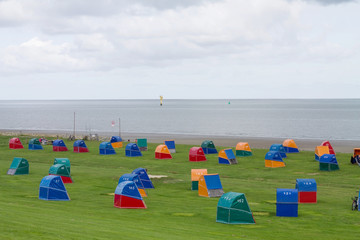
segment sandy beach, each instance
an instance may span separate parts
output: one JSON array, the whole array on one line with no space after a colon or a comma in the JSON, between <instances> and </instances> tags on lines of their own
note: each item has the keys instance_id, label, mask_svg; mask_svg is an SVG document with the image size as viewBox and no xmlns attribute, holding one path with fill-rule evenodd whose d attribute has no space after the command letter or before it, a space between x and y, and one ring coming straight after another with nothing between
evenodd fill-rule
<instances>
[{"instance_id":1,"label":"sandy beach","mask_svg":"<svg viewBox=\"0 0 360 240\"><path fill-rule=\"evenodd\" d=\"M178 144L185 144L197 146L201 145L202 141L207 140L212 140L216 146L223 147L234 147L239 142L248 142L251 148L268 149L272 144L281 143L286 139L284 138L271 138L226 136L204 135L169 134L143 133L129 133L123 132L121 136L124 142L128 141L133 142L138 138L147 138L149 143L161 143L165 140L172 139ZM10 130L0 129L0 134L9 136L28 135L48 137L57 137L66 139L72 134L68 132L41 130ZM349 153L353 153L353 148L360 147L360 141L350 140L329 140L336 152ZM330 139L299 139L293 138L300 150L309 151L314 151L315 147L320 145L324 141ZM119 134L101 133L97 133L100 140L106 141L110 136ZM81 139L88 134L84 132L76 132L76 138Z\"/></svg>"}]
</instances>

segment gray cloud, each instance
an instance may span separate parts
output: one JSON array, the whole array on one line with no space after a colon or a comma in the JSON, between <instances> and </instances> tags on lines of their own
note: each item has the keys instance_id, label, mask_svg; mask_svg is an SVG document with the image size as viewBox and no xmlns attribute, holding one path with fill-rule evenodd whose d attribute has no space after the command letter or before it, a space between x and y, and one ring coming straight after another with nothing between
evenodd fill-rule
<instances>
[{"instance_id":1,"label":"gray cloud","mask_svg":"<svg viewBox=\"0 0 360 240\"><path fill-rule=\"evenodd\" d=\"M107 16L122 13L127 13L131 10L133 14L136 13L140 14L143 12L141 10L135 11L140 7L152 8L158 10L165 10L183 8L191 7L213 2L219 2L224 0L183 0L179 1L159 0L108 0L106 1L88 0L57 1L55 0L48 2L46 8L55 13L56 14L72 16L82 15L83 16Z\"/></svg>"},{"instance_id":2,"label":"gray cloud","mask_svg":"<svg viewBox=\"0 0 360 240\"><path fill-rule=\"evenodd\" d=\"M311 2L318 3L324 5L340 4L354 2L358 2L358 0L302 0L300 1ZM289 1L293 1L295 0L291 0Z\"/></svg>"},{"instance_id":3,"label":"gray cloud","mask_svg":"<svg viewBox=\"0 0 360 240\"><path fill-rule=\"evenodd\" d=\"M300 63L304 61L329 62L347 58L349 45L342 45L327 39L327 34L333 33L332 29L325 29L323 24L308 24L301 16L300 12L307 12L303 8L315 6L308 4L294 4L288 0L278 0L270 2L266 0L254 0L258 5L251 2L234 0L216 1L210 0L184 1L179 5L178 1L164 1L164 5L159 4L163 1L148 0L118 0L124 5L109 0L102 3L90 0L58 1L50 0L49 4L40 4L34 0L32 9L24 1L20 9L16 3L7 7L18 11L15 19L22 18L25 23L23 29L30 31L20 40L0 47L0 73L14 74L68 72L82 72L97 71L102 72L147 67L155 70L194 61L215 63L220 66L226 61L239 66L263 64L280 65L289 62ZM317 6L321 11L325 12L332 9ZM313 31L312 25L319 25ZM15 3L22 0L11 0ZM81 7L87 3L86 9ZM327 21L328 26L334 26ZM6 17L11 20L12 15Z\"/></svg>"},{"instance_id":4,"label":"gray cloud","mask_svg":"<svg viewBox=\"0 0 360 240\"><path fill-rule=\"evenodd\" d=\"M183 9L205 5L211 3L221 2L224 0L184 0L180 1L158 0L108 0L104 1L90 0L80 0L64 1L50 0L45 2L41 1L11 0L0 0L0 27L7 27L27 25L32 22L47 22L49 32L60 33L67 33L68 31L64 25L68 22L75 19L76 22L83 21L84 18L109 18L113 16L126 15L136 16L151 15L164 11L169 10L177 11ZM51 22L56 26L51 30Z\"/></svg>"},{"instance_id":5,"label":"gray cloud","mask_svg":"<svg viewBox=\"0 0 360 240\"><path fill-rule=\"evenodd\" d=\"M342 96L346 91L340 87L358 85L360 50L358 40L360 36L356 23L359 19L360 4L351 4L351 0L253 0L249 1L229 0L107 0L103 1L93 0L40 1L36 0L0 0L0 66L1 98L27 97L31 94L48 98L64 98L64 92L69 99L75 96L79 98L118 96L120 88L122 98L150 98L164 92L168 98L230 96L226 90L220 91L225 85L235 90L232 96L239 97L239 88L243 97L299 96L303 97L311 91L318 97L314 83L318 82L321 86L334 83L333 93L324 92L325 96ZM294 87L286 89L286 84L304 85L303 91ZM81 82L81 91L68 85ZM49 78L56 87L49 88ZM188 94L191 85L195 95ZM322 7L332 3L332 7Z\"/></svg>"},{"instance_id":6,"label":"gray cloud","mask_svg":"<svg viewBox=\"0 0 360 240\"><path fill-rule=\"evenodd\" d=\"M131 4L138 3L144 5L144 6L153 7L160 10L178 8L185 8L187 7L200 5L211 2L215 2L224 1L222 0L183 0L179 1L159 0L135 0L137 1L129 0L123 0L124 3Z\"/></svg>"}]
</instances>

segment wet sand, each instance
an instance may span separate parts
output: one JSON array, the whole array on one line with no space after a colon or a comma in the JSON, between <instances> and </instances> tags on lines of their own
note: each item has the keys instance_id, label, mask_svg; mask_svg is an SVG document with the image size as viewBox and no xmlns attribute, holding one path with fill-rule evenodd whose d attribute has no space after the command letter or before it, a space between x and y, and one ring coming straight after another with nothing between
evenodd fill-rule
<instances>
[{"instance_id":1,"label":"wet sand","mask_svg":"<svg viewBox=\"0 0 360 240\"><path fill-rule=\"evenodd\" d=\"M272 144L281 143L286 139L284 138L269 138L233 136L196 135L174 134L137 133L129 133L123 132L121 136L125 142L129 140L132 142L137 138L147 138L149 143L163 143L164 140L169 140L173 139L178 144L184 144L198 146L205 140L212 140L216 146L223 147L235 147L238 142L248 142L251 148L268 149ZM0 134L10 136L28 135L48 137L57 137L66 139L73 133L69 132L36 130L0 130ZM348 140L330 140L331 144L336 152L349 153L353 153L353 148L360 147L360 141ZM324 141L330 139L299 139L293 138L300 150L310 151L314 151L315 147L320 145ZM107 141L111 135L118 135L118 133L98 133L99 140ZM88 133L82 132L77 132L76 137L78 139L82 139Z\"/></svg>"}]
</instances>

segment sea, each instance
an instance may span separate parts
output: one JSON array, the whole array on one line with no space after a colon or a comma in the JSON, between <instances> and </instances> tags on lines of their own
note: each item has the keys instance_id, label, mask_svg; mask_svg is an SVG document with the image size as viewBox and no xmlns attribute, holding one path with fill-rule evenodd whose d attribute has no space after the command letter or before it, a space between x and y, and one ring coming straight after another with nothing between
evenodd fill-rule
<instances>
[{"instance_id":1,"label":"sea","mask_svg":"<svg viewBox=\"0 0 360 240\"><path fill-rule=\"evenodd\" d=\"M162 134L173 134L240 137L314 139L343 140L360 140L360 99L246 99L186 100L164 99L161 107L160 100L150 100L10 100L0 100L0 129L4 131L19 130L28 130L35 131L39 130L72 134L75 128L76 133L118 135L118 132L125 133Z\"/></svg>"}]
</instances>

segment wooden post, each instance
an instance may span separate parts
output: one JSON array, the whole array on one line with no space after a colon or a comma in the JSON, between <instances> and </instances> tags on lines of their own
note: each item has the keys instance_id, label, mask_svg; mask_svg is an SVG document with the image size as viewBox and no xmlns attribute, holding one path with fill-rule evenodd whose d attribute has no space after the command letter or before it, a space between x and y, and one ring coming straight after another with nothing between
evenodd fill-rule
<instances>
[{"instance_id":1,"label":"wooden post","mask_svg":"<svg viewBox=\"0 0 360 240\"><path fill-rule=\"evenodd\" d=\"M76 134L75 127L75 111L74 114L74 124L73 135L74 141L75 139L75 132Z\"/></svg>"}]
</instances>

